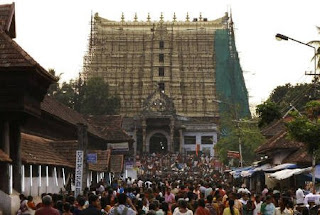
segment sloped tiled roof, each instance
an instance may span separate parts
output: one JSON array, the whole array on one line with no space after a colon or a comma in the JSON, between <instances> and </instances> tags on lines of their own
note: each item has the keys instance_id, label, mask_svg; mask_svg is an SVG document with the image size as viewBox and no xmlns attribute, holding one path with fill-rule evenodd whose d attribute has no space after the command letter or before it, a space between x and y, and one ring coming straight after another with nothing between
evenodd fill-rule
<instances>
[{"instance_id":1,"label":"sloped tiled roof","mask_svg":"<svg viewBox=\"0 0 320 215\"><path fill-rule=\"evenodd\" d=\"M10 155L8 155L3 151L0 149L0 162L12 162L12 161L9 156Z\"/></svg>"},{"instance_id":2,"label":"sloped tiled roof","mask_svg":"<svg viewBox=\"0 0 320 215\"><path fill-rule=\"evenodd\" d=\"M86 116L87 121L93 121L95 125L109 127L120 128L122 127L122 123L123 119L121 115L101 115L97 116L89 115L90 116Z\"/></svg>"},{"instance_id":3,"label":"sloped tiled roof","mask_svg":"<svg viewBox=\"0 0 320 215\"><path fill-rule=\"evenodd\" d=\"M277 135L282 132L286 130L285 124L283 120L284 119L280 119L280 120L273 121L272 123L265 127L261 129L261 133L267 138L269 138L273 136Z\"/></svg>"},{"instance_id":4,"label":"sloped tiled roof","mask_svg":"<svg viewBox=\"0 0 320 215\"><path fill-rule=\"evenodd\" d=\"M26 68L33 69L35 69L40 74L46 77L47 77L53 81L54 81L58 80L52 75L48 72L41 66L26 52L13 40L2 30L0 29L0 68L1 71L6 71L11 68L11 69L14 68L16 72L18 70L22 70L27 72Z\"/></svg>"},{"instance_id":5,"label":"sloped tiled roof","mask_svg":"<svg viewBox=\"0 0 320 215\"><path fill-rule=\"evenodd\" d=\"M0 30L4 30L3 31L9 32L11 25L15 25L14 20L14 16L15 10L14 3L10 4L0 5ZM13 36L12 34L12 37L15 37L15 31Z\"/></svg>"},{"instance_id":6,"label":"sloped tiled roof","mask_svg":"<svg viewBox=\"0 0 320 215\"><path fill-rule=\"evenodd\" d=\"M41 104L41 109L46 112L54 116L59 118L64 121L76 126L79 122L83 124L88 125L88 132L96 136L104 139L104 136L86 121L86 120L81 114L74 110L59 102L53 98L49 96L45 96L43 101Z\"/></svg>"},{"instance_id":7,"label":"sloped tiled roof","mask_svg":"<svg viewBox=\"0 0 320 215\"><path fill-rule=\"evenodd\" d=\"M312 157L310 153L309 154L306 145L304 145L304 146L300 148L296 151L286 158L285 158L283 162L286 163L295 163L303 165L311 165L312 161Z\"/></svg>"},{"instance_id":8,"label":"sloped tiled roof","mask_svg":"<svg viewBox=\"0 0 320 215\"><path fill-rule=\"evenodd\" d=\"M76 151L78 148L78 144L77 140L65 141L54 141L37 136L32 135L23 133L21 134L22 144L22 161L29 164L62 166L74 168L75 166ZM104 171L108 170L110 159L110 150L88 150L88 153L97 153L97 164L89 164L89 170L96 171ZM0 162L1 160L1 151L0 149Z\"/></svg>"},{"instance_id":9,"label":"sloped tiled roof","mask_svg":"<svg viewBox=\"0 0 320 215\"><path fill-rule=\"evenodd\" d=\"M37 164L50 165L61 166L74 167L74 164L69 162L66 158L66 157L58 153L50 144L51 140L36 136L23 133L21 135L21 151L22 161L29 164Z\"/></svg>"},{"instance_id":10,"label":"sloped tiled roof","mask_svg":"<svg viewBox=\"0 0 320 215\"><path fill-rule=\"evenodd\" d=\"M76 141L52 141L50 144L56 151L64 157L71 163L75 163L76 161L76 151L78 148L78 142ZM89 164L89 170L98 171L104 171L108 170L110 157L110 150L88 150L88 153L97 153L97 163L95 164Z\"/></svg>"},{"instance_id":11,"label":"sloped tiled roof","mask_svg":"<svg viewBox=\"0 0 320 215\"><path fill-rule=\"evenodd\" d=\"M114 115L112 116L89 116L87 117L87 121L97 130L104 136L107 141L112 142L122 142L129 141L127 142L133 141L131 137L121 128L122 122L122 117L119 115Z\"/></svg>"},{"instance_id":12,"label":"sloped tiled roof","mask_svg":"<svg viewBox=\"0 0 320 215\"><path fill-rule=\"evenodd\" d=\"M280 149L289 150L296 150L300 148L304 145L303 143L291 140L287 138L287 131L282 131L275 135L269 139L263 144L258 147L255 152L259 154L261 154L265 153L269 151Z\"/></svg>"}]
</instances>

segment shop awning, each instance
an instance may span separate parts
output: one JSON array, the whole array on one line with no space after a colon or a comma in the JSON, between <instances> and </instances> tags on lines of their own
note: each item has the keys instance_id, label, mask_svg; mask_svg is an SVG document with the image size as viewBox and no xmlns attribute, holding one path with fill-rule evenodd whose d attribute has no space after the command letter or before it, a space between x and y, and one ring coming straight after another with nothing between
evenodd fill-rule
<instances>
[{"instance_id":1,"label":"shop awning","mask_svg":"<svg viewBox=\"0 0 320 215\"><path fill-rule=\"evenodd\" d=\"M284 169L271 174L270 175L271 178L274 178L278 180L282 180L293 176L294 175L299 175L303 173L307 173L311 171L313 169L310 167L306 168L299 169L301 168L291 169Z\"/></svg>"},{"instance_id":2,"label":"shop awning","mask_svg":"<svg viewBox=\"0 0 320 215\"><path fill-rule=\"evenodd\" d=\"M235 178L239 178L241 176L241 172L244 171L248 171L253 169L255 167L250 166L248 167L238 168L233 170L233 171L230 172L231 175Z\"/></svg>"},{"instance_id":3,"label":"shop awning","mask_svg":"<svg viewBox=\"0 0 320 215\"><path fill-rule=\"evenodd\" d=\"M253 169L246 170L241 172L241 176L244 177L251 177L253 173L254 174L256 172L263 171L270 168L272 166L269 164L266 164L256 167Z\"/></svg>"},{"instance_id":4,"label":"shop awning","mask_svg":"<svg viewBox=\"0 0 320 215\"><path fill-rule=\"evenodd\" d=\"M315 170L315 176L316 180L320 181L320 165L316 165ZM310 173L304 175L311 179L312 177L312 173L310 170Z\"/></svg>"},{"instance_id":5,"label":"shop awning","mask_svg":"<svg viewBox=\"0 0 320 215\"><path fill-rule=\"evenodd\" d=\"M263 171L268 172L275 172L286 169L296 169L298 166L296 164L288 163L283 163L285 164L281 164L276 166L272 168L266 169Z\"/></svg>"}]
</instances>

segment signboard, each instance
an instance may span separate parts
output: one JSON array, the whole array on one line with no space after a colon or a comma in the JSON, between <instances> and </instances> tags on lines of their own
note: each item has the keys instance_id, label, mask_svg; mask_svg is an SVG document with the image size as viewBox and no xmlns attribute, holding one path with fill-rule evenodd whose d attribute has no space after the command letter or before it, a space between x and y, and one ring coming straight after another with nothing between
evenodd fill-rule
<instances>
[{"instance_id":1,"label":"signboard","mask_svg":"<svg viewBox=\"0 0 320 215\"><path fill-rule=\"evenodd\" d=\"M122 143L118 143L108 144L110 148L114 151L118 151L116 152L120 151L122 152L126 151L129 151L129 146L128 142L124 142Z\"/></svg>"},{"instance_id":2,"label":"signboard","mask_svg":"<svg viewBox=\"0 0 320 215\"><path fill-rule=\"evenodd\" d=\"M96 164L97 162L97 153L89 153L91 154L87 154L87 163L91 163Z\"/></svg>"},{"instance_id":3,"label":"signboard","mask_svg":"<svg viewBox=\"0 0 320 215\"><path fill-rule=\"evenodd\" d=\"M110 160L110 172L117 173L121 173L123 170L123 160L124 156L122 155L111 155Z\"/></svg>"},{"instance_id":4,"label":"signboard","mask_svg":"<svg viewBox=\"0 0 320 215\"><path fill-rule=\"evenodd\" d=\"M228 151L227 153L227 157L232 158L240 158L240 153L237 151Z\"/></svg>"},{"instance_id":5,"label":"signboard","mask_svg":"<svg viewBox=\"0 0 320 215\"><path fill-rule=\"evenodd\" d=\"M126 169L132 169L134 165L134 162L132 161L126 161L125 164L126 165Z\"/></svg>"},{"instance_id":6,"label":"signboard","mask_svg":"<svg viewBox=\"0 0 320 215\"><path fill-rule=\"evenodd\" d=\"M77 150L76 153L76 159L75 176L75 197L76 197L81 194L82 189L82 185L83 167L83 160L84 154L82 150Z\"/></svg>"}]
</instances>

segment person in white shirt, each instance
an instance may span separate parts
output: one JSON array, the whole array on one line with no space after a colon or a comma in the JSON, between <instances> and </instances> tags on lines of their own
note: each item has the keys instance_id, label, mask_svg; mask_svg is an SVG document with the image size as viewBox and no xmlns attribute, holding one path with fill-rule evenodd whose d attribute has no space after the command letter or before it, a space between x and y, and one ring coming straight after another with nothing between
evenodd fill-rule
<instances>
[{"instance_id":1,"label":"person in white shirt","mask_svg":"<svg viewBox=\"0 0 320 215\"><path fill-rule=\"evenodd\" d=\"M309 203L308 202L310 201L314 201L314 194L311 192L305 196L304 200L304 204L308 207L309 207Z\"/></svg>"},{"instance_id":2,"label":"person in white shirt","mask_svg":"<svg viewBox=\"0 0 320 215\"><path fill-rule=\"evenodd\" d=\"M148 180L148 181L145 182L145 186L148 188L151 188L152 182Z\"/></svg>"},{"instance_id":3,"label":"person in white shirt","mask_svg":"<svg viewBox=\"0 0 320 215\"><path fill-rule=\"evenodd\" d=\"M301 205L304 204L304 197L305 197L302 189L299 187L296 192L296 203L297 205Z\"/></svg>"},{"instance_id":4,"label":"person in white shirt","mask_svg":"<svg viewBox=\"0 0 320 215\"><path fill-rule=\"evenodd\" d=\"M261 207L262 203L260 195L256 195L258 196L255 196L255 202L254 200L255 208L253 211L253 215L257 215L261 214Z\"/></svg>"},{"instance_id":5,"label":"person in white shirt","mask_svg":"<svg viewBox=\"0 0 320 215\"><path fill-rule=\"evenodd\" d=\"M143 182L140 178L137 183L137 184L140 189L143 185Z\"/></svg>"},{"instance_id":6,"label":"person in white shirt","mask_svg":"<svg viewBox=\"0 0 320 215\"><path fill-rule=\"evenodd\" d=\"M113 207L110 211L110 215L117 215L121 214L132 215L136 215L137 213L137 211L135 207L132 203L130 199L131 198L128 198L126 194L123 193L118 196L118 204ZM131 207L127 207L126 205L127 204Z\"/></svg>"}]
</instances>

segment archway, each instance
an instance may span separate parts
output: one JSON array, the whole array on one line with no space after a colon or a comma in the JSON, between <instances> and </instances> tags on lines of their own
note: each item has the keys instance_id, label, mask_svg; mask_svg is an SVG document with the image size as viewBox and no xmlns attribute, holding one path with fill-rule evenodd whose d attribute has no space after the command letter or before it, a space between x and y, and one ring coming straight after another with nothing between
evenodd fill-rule
<instances>
[{"instance_id":1,"label":"archway","mask_svg":"<svg viewBox=\"0 0 320 215\"><path fill-rule=\"evenodd\" d=\"M152 153L167 153L168 151L168 140L166 136L164 134L160 133L155 133L150 137L149 144L149 152Z\"/></svg>"}]
</instances>

